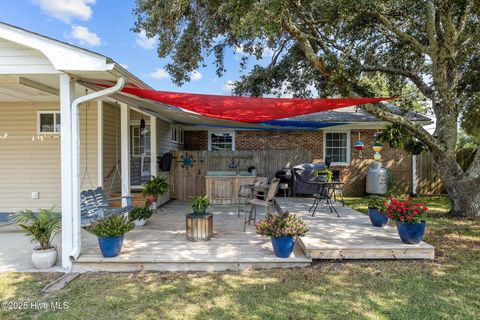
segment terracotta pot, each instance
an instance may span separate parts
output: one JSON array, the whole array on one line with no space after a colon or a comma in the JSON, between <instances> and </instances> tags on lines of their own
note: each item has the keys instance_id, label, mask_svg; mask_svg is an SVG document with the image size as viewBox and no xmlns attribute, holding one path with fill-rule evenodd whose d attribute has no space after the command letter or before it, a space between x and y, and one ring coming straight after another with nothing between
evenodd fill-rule
<instances>
[{"instance_id":1,"label":"terracotta pot","mask_svg":"<svg viewBox=\"0 0 480 320\"><path fill-rule=\"evenodd\" d=\"M157 196L153 195L150 195L146 196L146 199L151 203L157 202L158 198Z\"/></svg>"},{"instance_id":2,"label":"terracotta pot","mask_svg":"<svg viewBox=\"0 0 480 320\"><path fill-rule=\"evenodd\" d=\"M58 253L56 248L55 247L48 249L44 250L40 250L38 247L33 250L31 259L34 266L38 269L44 269L49 268L55 265L57 260Z\"/></svg>"}]
</instances>

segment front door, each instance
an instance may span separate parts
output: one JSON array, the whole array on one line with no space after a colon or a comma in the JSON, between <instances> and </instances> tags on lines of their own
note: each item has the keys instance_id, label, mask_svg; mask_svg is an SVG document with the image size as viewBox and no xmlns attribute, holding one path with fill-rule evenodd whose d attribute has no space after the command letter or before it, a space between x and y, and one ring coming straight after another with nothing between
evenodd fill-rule
<instances>
[{"instance_id":1,"label":"front door","mask_svg":"<svg viewBox=\"0 0 480 320\"><path fill-rule=\"evenodd\" d=\"M150 141L150 126L146 125L143 129L138 125L131 125L130 134L130 163L131 185L132 188L139 188L151 177L150 158L151 154Z\"/></svg>"}]
</instances>

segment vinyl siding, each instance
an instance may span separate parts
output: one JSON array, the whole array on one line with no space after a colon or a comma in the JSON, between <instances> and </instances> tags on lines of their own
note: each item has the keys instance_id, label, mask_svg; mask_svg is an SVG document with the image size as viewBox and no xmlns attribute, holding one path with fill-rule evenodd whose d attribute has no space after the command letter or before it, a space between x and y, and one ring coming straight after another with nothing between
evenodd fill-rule
<instances>
[{"instance_id":1,"label":"vinyl siding","mask_svg":"<svg viewBox=\"0 0 480 320\"><path fill-rule=\"evenodd\" d=\"M37 138L37 111L59 111L58 103L1 103L0 108L0 136L8 135L6 139L0 139L0 212L12 212L22 209L29 209L36 210L40 208L61 207L60 183L60 135L44 136L43 142ZM81 114L81 169L82 177L85 172L87 157L89 175L94 184L97 180L97 164L96 119L97 115L95 103L86 110L83 106ZM31 199L31 192L39 192L39 199ZM85 115L88 115L88 128L89 134L85 135L86 121ZM83 188L89 186L88 179L84 180ZM85 152L88 147L88 158Z\"/></svg>"},{"instance_id":2,"label":"vinyl siding","mask_svg":"<svg viewBox=\"0 0 480 320\"><path fill-rule=\"evenodd\" d=\"M0 212L14 212L21 209L29 209L36 210L40 208L61 207L60 135L45 136L43 141L36 139L37 133L37 111L59 111L58 103L0 103L0 137L8 134L6 139L0 139ZM98 175L97 161L98 157L97 102L91 102L81 106L80 118L81 146L81 190L97 187ZM103 155L104 189L109 192L113 174L108 177L120 157L120 109L112 104L104 103L103 134ZM162 155L167 152L182 149L183 145L171 142L170 135L170 123L157 119L157 139L158 155ZM118 173L112 188L112 193L120 193L121 179ZM158 204L164 203L170 199L170 194L166 194ZM31 192L39 192L39 199L31 199ZM170 179L170 172L159 173ZM134 113L133 118L138 118L138 113ZM145 117L148 123L149 119Z\"/></svg>"},{"instance_id":3,"label":"vinyl siding","mask_svg":"<svg viewBox=\"0 0 480 320\"><path fill-rule=\"evenodd\" d=\"M120 109L113 105L104 102L103 113L103 156L104 188L107 193L112 194L117 194L121 192L120 161L121 157L120 124ZM115 174L115 167L117 163L119 165L117 174Z\"/></svg>"},{"instance_id":4,"label":"vinyl siding","mask_svg":"<svg viewBox=\"0 0 480 320\"><path fill-rule=\"evenodd\" d=\"M157 152L159 156L161 156L166 153L170 151L179 150L183 149L183 144L178 144L171 141L171 124L167 122L157 118ZM170 191L159 200L159 205L163 204L170 200ZM162 172L158 170L159 174L163 175L165 177L170 181L171 177L171 172Z\"/></svg>"}]
</instances>

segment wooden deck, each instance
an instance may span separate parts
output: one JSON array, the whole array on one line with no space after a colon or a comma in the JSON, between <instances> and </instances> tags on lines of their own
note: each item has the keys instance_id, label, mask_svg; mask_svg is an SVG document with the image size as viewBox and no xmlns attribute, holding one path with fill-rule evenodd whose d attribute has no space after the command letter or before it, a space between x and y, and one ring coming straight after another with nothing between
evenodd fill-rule
<instances>
[{"instance_id":1,"label":"wooden deck","mask_svg":"<svg viewBox=\"0 0 480 320\"><path fill-rule=\"evenodd\" d=\"M167 271L202 271L241 270L261 268L303 267L310 265L313 259L434 259L434 248L428 244L406 245L401 243L394 227L377 228L371 227L368 217L348 207L338 207L341 217L330 214L327 208L320 207L315 217L310 217L307 212L312 199L298 198L280 199L283 207L303 217L309 226L311 232L299 240L293 255L285 260L274 256L269 238L257 236L253 226L247 227L247 232L243 233L243 216L237 217L236 206L214 206L214 238L207 242L196 243L187 241L185 237L185 215L189 210L187 202L171 202L158 209L158 213L153 216L144 227L138 227L126 235L121 255L114 258L103 258L99 250L96 238L87 232L82 231L82 253L73 266L73 271L127 271L144 270Z\"/></svg>"}]
</instances>

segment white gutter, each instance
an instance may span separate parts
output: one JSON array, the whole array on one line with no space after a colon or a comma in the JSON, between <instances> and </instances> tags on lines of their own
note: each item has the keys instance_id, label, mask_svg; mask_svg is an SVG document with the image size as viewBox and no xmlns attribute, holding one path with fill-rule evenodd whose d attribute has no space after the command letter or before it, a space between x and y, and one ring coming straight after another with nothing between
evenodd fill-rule
<instances>
[{"instance_id":1,"label":"white gutter","mask_svg":"<svg viewBox=\"0 0 480 320\"><path fill-rule=\"evenodd\" d=\"M92 100L111 95L123 89L125 82L125 78L123 77L118 78L115 86L99 91L77 98L72 103L72 164L72 180L73 208L72 227L73 233L72 238L73 242L72 249L70 256L77 260L80 253L81 247L80 230L81 232L80 215L80 111L79 106L83 103Z\"/></svg>"}]
</instances>

